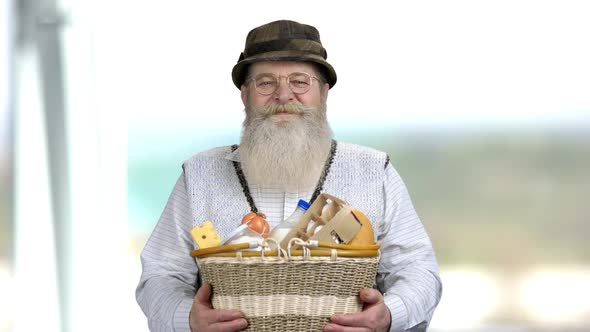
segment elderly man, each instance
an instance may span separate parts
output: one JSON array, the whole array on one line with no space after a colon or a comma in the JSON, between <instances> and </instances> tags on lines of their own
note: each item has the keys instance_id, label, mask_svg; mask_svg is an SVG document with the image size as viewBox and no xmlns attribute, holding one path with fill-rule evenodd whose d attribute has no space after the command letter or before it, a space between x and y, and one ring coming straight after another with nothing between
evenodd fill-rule
<instances>
[{"instance_id":1,"label":"elderly man","mask_svg":"<svg viewBox=\"0 0 590 332\"><path fill-rule=\"evenodd\" d=\"M377 289L362 289L359 296L364 305L361 313L333 315L324 331L386 331L425 330L441 297L441 286L436 259L429 239L413 207L406 188L385 153L361 146L335 141L327 121L326 104L329 91L335 84L337 77L334 69L326 60L327 54L321 43L318 31L312 26L284 20L269 23L254 29L247 36L245 48L232 72L233 82L240 90L246 113L240 145L221 147L197 154L183 164L183 169L160 219L141 255L143 271L137 290L137 300L147 317L150 329L154 331L235 331L245 329L248 323L240 311L213 309L210 301L211 287L198 281L198 268L188 253L195 248L190 235L190 229L206 220L212 220L222 239L234 230L244 214L250 211L264 212L271 227L277 225L293 211L300 198L313 202L320 192L326 192L343 199L369 216L382 250L376 281Z\"/></svg>"}]
</instances>

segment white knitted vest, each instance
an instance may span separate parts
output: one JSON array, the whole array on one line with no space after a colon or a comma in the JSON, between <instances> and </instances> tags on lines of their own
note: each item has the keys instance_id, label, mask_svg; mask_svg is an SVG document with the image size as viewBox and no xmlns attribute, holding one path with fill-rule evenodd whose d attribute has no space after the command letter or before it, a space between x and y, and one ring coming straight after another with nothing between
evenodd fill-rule
<instances>
[{"instance_id":1,"label":"white knitted vest","mask_svg":"<svg viewBox=\"0 0 590 332\"><path fill-rule=\"evenodd\" d=\"M186 187L189 198L191 215L194 226L202 224L206 220L210 220L223 240L236 228L244 215L250 211L248 203L239 181L232 161L225 158L232 151L230 146L216 148L197 154L183 164ZM384 152L361 146L348 143L338 142L332 164L323 186L322 192L328 193L345 201L351 206L364 212L370 220L375 230L382 221L384 212L383 184L385 176L385 166L388 158ZM300 199L310 200L309 196Z\"/></svg>"}]
</instances>

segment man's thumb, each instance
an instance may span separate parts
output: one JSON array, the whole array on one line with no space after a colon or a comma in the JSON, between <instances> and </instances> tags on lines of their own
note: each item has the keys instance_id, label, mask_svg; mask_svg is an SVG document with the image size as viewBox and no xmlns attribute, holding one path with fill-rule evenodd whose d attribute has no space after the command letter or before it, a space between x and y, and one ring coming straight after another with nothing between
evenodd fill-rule
<instances>
[{"instance_id":1,"label":"man's thumb","mask_svg":"<svg viewBox=\"0 0 590 332\"><path fill-rule=\"evenodd\" d=\"M201 303L206 305L210 305L211 289L210 283L204 282L200 288L198 290L195 297L195 300Z\"/></svg>"},{"instance_id":2,"label":"man's thumb","mask_svg":"<svg viewBox=\"0 0 590 332\"><path fill-rule=\"evenodd\" d=\"M382 301L382 296L380 292L378 290L370 288L365 288L360 291L360 297L361 301L367 304L375 304L381 301Z\"/></svg>"}]
</instances>

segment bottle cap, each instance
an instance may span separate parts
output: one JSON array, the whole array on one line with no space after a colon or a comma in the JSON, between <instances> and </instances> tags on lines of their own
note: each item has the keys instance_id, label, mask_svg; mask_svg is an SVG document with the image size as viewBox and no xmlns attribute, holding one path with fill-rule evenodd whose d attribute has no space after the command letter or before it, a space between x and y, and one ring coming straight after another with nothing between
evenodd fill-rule
<instances>
[{"instance_id":1,"label":"bottle cap","mask_svg":"<svg viewBox=\"0 0 590 332\"><path fill-rule=\"evenodd\" d=\"M304 209L305 210L307 210L310 206L311 205L307 202L303 200L299 200L298 205L298 207L300 207Z\"/></svg>"}]
</instances>

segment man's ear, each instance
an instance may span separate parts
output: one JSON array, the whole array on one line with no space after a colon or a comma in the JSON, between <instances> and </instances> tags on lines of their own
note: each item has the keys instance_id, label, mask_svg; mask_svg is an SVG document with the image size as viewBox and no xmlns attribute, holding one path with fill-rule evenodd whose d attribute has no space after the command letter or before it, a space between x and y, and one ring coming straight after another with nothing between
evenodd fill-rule
<instances>
[{"instance_id":1,"label":"man's ear","mask_svg":"<svg viewBox=\"0 0 590 332\"><path fill-rule=\"evenodd\" d=\"M326 83L320 88L322 89L321 94L322 102L325 103L327 102L328 94L330 88L328 83Z\"/></svg>"},{"instance_id":2,"label":"man's ear","mask_svg":"<svg viewBox=\"0 0 590 332\"><path fill-rule=\"evenodd\" d=\"M248 95L248 88L244 85L242 84L240 89L241 91L241 98L245 107L246 107L247 103Z\"/></svg>"}]
</instances>

